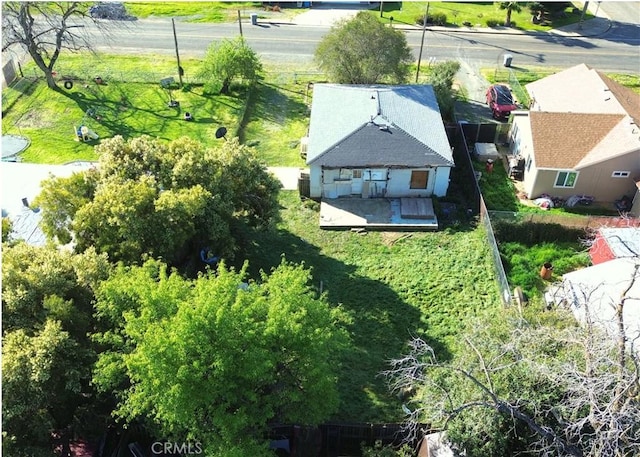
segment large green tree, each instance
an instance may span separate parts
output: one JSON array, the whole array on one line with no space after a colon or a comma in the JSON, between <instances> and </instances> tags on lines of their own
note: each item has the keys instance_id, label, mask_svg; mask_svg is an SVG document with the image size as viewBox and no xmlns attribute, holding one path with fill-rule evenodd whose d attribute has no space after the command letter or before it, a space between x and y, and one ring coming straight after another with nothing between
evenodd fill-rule
<instances>
[{"instance_id":1,"label":"large green tree","mask_svg":"<svg viewBox=\"0 0 640 457\"><path fill-rule=\"evenodd\" d=\"M511 27L511 21L512 11L517 13L521 12L522 8L519 2L513 1L509 1L507 2L499 2L499 8L502 10L506 10L506 14L505 25L507 27Z\"/></svg>"},{"instance_id":2,"label":"large green tree","mask_svg":"<svg viewBox=\"0 0 640 457\"><path fill-rule=\"evenodd\" d=\"M42 191L34 203L43 209L44 232L62 242L74 239L77 251L81 252L93 246L98 252L107 253L112 261L140 262L144 255L160 257L173 264L181 263L197 255L200 249L208 247L219 256L233 256L235 242L234 233L240 225L265 226L278 214L277 194L280 184L265 168L252 150L238 143L237 139L226 141L216 148L207 148L195 141L183 138L167 143L146 136L125 141L121 136L103 141L96 149L100 161L98 169L67 178L53 178L44 183Z\"/></svg>"},{"instance_id":3,"label":"large green tree","mask_svg":"<svg viewBox=\"0 0 640 457\"><path fill-rule=\"evenodd\" d=\"M336 374L336 355L347 339L339 323L344 314L337 308L332 308L309 287L310 272L301 266L283 263L269 274L263 274L259 281L246 281L245 269L237 272L220 265L216 274L210 273L191 281L185 280L156 261L149 261L140 267L123 268L102 286L98 297L97 311L107 330L96 338L112 347L100 356L94 380L103 391L119 392L120 405L115 414L127 420L145 419L157 427L156 432L171 439L199 441L207 455L266 455L264 433L269 422L314 424L328 417L337 407Z\"/></svg>"},{"instance_id":4,"label":"large green tree","mask_svg":"<svg viewBox=\"0 0 640 457\"><path fill-rule=\"evenodd\" d=\"M327 73L332 81L337 83L358 84L389 83L405 83L409 74L409 64L413 61L413 57L403 32L386 26L379 22L374 15L361 10L353 19L342 21L332 27L328 34L321 41L316 49L315 58L321 69Z\"/></svg>"},{"instance_id":5,"label":"large green tree","mask_svg":"<svg viewBox=\"0 0 640 457\"><path fill-rule=\"evenodd\" d=\"M434 65L429 75L429 82L433 87L441 113L444 119L449 121L453 120L454 112L455 94L453 88L453 84L456 74L460 68L460 63L456 61L446 61Z\"/></svg>"},{"instance_id":6,"label":"large green tree","mask_svg":"<svg viewBox=\"0 0 640 457\"><path fill-rule=\"evenodd\" d=\"M99 256L91 249L79 256L50 246L38 247L19 242L14 245L3 244L2 281L2 311L3 325L2 344L3 399L2 406L3 450L6 455L25 456L52 455L52 440L54 433L73 427L81 422L79 417L89 410L89 416L96 417L91 379L91 366L95 359L95 353L88 334L94 331L93 310L92 305L97 284L108 276L111 267L105 256ZM86 429L89 424L85 422L80 428Z\"/></svg>"},{"instance_id":7,"label":"large green tree","mask_svg":"<svg viewBox=\"0 0 640 457\"><path fill-rule=\"evenodd\" d=\"M224 39L218 42L213 42L207 49L202 65L200 76L207 80L207 89L212 92L219 92L225 94L229 92L231 82L237 78L243 79L251 82L255 81L262 69L262 65L259 58L243 37L239 37L234 39Z\"/></svg>"}]
</instances>

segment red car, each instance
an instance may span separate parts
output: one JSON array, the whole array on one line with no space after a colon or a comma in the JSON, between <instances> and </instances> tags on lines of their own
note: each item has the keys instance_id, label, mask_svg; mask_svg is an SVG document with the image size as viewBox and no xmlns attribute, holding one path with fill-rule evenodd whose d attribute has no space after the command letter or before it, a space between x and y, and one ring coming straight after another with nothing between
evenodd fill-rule
<instances>
[{"instance_id":1,"label":"red car","mask_svg":"<svg viewBox=\"0 0 640 457\"><path fill-rule=\"evenodd\" d=\"M495 84L489 87L486 93L486 99L487 103L491 109L495 119L503 120L508 118L511 112L518 108L514 101L510 90L507 86Z\"/></svg>"}]
</instances>

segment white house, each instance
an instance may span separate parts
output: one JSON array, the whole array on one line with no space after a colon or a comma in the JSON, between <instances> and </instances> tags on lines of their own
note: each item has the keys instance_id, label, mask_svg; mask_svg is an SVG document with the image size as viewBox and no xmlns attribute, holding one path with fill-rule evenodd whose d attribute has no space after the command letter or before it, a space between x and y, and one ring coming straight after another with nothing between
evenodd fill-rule
<instances>
[{"instance_id":1,"label":"white house","mask_svg":"<svg viewBox=\"0 0 640 457\"><path fill-rule=\"evenodd\" d=\"M314 88L307 151L307 163L309 167L310 197L331 199L346 196L358 196L363 198L382 197L429 197L446 195L449 183L450 170L454 165L452 152L432 87L428 85L414 85L398 86L317 84Z\"/></svg>"}]
</instances>

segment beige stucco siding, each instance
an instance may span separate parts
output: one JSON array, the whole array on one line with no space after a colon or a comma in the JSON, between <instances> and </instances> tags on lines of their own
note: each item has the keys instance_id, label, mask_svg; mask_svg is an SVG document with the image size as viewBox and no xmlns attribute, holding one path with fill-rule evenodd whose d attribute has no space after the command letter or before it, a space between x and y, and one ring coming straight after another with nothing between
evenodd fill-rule
<instances>
[{"instance_id":1,"label":"beige stucco siding","mask_svg":"<svg viewBox=\"0 0 640 457\"><path fill-rule=\"evenodd\" d=\"M640 161L631 155L577 170L578 175L574 188L554 187L559 170L538 170L537 176L529 194L530 198L536 198L542 193L550 193L554 196L565 197L581 194L593 196L597 196L597 200L603 202L612 202L625 195L632 196L635 190L635 183L633 178L639 171ZM622 178L612 177L613 171L627 171L631 172L629 177Z\"/></svg>"}]
</instances>

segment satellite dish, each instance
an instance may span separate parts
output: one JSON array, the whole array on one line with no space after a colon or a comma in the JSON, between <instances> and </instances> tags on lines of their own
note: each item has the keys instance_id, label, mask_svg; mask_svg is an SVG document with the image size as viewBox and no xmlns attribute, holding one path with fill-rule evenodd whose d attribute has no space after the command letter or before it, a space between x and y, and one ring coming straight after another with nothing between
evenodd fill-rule
<instances>
[{"instance_id":1,"label":"satellite dish","mask_svg":"<svg viewBox=\"0 0 640 457\"><path fill-rule=\"evenodd\" d=\"M227 131L226 127L222 126L223 127L220 127L216 130L215 135L216 139L224 138L227 132Z\"/></svg>"}]
</instances>

